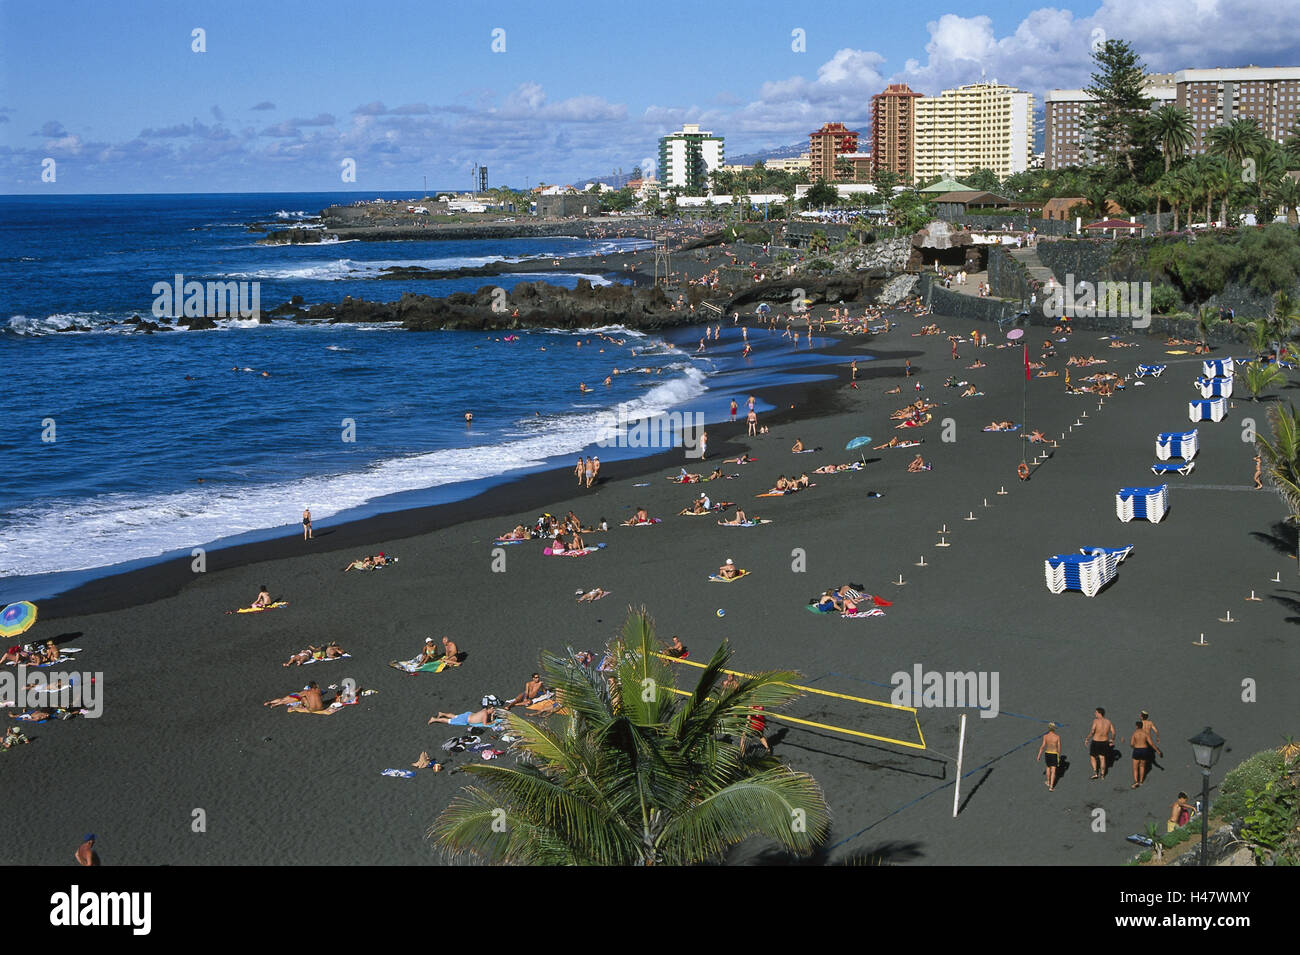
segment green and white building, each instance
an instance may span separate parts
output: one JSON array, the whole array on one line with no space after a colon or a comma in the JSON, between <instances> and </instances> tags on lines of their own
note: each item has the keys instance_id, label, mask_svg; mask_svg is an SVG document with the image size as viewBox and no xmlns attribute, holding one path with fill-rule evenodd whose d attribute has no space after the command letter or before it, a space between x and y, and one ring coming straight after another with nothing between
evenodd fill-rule
<instances>
[{"instance_id":1,"label":"green and white building","mask_svg":"<svg viewBox=\"0 0 1300 955\"><path fill-rule=\"evenodd\" d=\"M709 174L724 165L724 138L709 131L702 131L697 124L684 124L682 129L659 139L658 175L663 189L679 188L689 195L703 195L710 190Z\"/></svg>"}]
</instances>

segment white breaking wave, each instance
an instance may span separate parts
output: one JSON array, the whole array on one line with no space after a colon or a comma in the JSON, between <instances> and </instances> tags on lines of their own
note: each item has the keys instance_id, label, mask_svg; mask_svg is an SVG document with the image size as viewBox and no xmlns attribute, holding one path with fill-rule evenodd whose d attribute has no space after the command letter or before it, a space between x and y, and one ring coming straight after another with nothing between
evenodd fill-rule
<instances>
[{"instance_id":1,"label":"white breaking wave","mask_svg":"<svg viewBox=\"0 0 1300 955\"><path fill-rule=\"evenodd\" d=\"M656 415L705 392L705 374L688 367L682 377L662 383L621 408L523 420L517 426L524 437L481 447L442 450L379 461L360 472L316 476L262 486L205 485L162 494L108 493L86 500L50 499L15 509L0 532L0 575L27 575L92 569L204 545L239 534L281 527L296 520L306 504L317 523L386 495L420 490L542 467L550 460L576 453L611 432L620 420Z\"/></svg>"}]
</instances>

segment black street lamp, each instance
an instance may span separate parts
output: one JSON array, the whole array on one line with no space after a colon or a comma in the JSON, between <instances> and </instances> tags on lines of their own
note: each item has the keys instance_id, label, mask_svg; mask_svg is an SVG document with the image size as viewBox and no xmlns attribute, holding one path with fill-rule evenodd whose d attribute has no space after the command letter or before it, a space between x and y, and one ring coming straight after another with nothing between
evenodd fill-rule
<instances>
[{"instance_id":1,"label":"black street lamp","mask_svg":"<svg viewBox=\"0 0 1300 955\"><path fill-rule=\"evenodd\" d=\"M1209 788L1210 771L1215 764L1226 741L1207 726L1203 731L1187 741L1193 746L1194 761L1203 771L1202 801L1201 799L1202 829L1200 865L1208 865L1208 844Z\"/></svg>"}]
</instances>

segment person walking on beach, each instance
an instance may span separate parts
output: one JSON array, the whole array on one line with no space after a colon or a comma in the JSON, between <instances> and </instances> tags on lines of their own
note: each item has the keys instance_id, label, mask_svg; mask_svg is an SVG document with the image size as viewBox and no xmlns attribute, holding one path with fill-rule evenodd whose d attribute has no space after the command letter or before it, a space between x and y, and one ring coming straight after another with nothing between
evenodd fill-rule
<instances>
[{"instance_id":1,"label":"person walking on beach","mask_svg":"<svg viewBox=\"0 0 1300 955\"><path fill-rule=\"evenodd\" d=\"M585 482L585 488L590 489L594 479L594 474L592 462L593 461L589 460L585 464L583 477Z\"/></svg>"},{"instance_id":2,"label":"person walking on beach","mask_svg":"<svg viewBox=\"0 0 1300 955\"><path fill-rule=\"evenodd\" d=\"M1084 740L1089 746L1090 759L1093 771L1092 779L1105 779L1107 771L1106 762L1113 744L1115 729L1113 723L1106 718L1104 708L1098 707L1088 733Z\"/></svg>"},{"instance_id":3,"label":"person walking on beach","mask_svg":"<svg viewBox=\"0 0 1300 955\"><path fill-rule=\"evenodd\" d=\"M747 432L748 436L756 436L757 430L757 416L751 405L747 415Z\"/></svg>"},{"instance_id":4,"label":"person walking on beach","mask_svg":"<svg viewBox=\"0 0 1300 955\"><path fill-rule=\"evenodd\" d=\"M1152 742L1146 730L1142 719L1138 719L1135 724L1135 730L1131 736L1130 740L1132 763L1133 782L1130 788L1135 789L1140 787L1144 781L1150 764L1154 757Z\"/></svg>"},{"instance_id":5,"label":"person walking on beach","mask_svg":"<svg viewBox=\"0 0 1300 955\"><path fill-rule=\"evenodd\" d=\"M858 368L856 359L851 361L851 381L856 382L858 375Z\"/></svg>"},{"instance_id":6,"label":"person walking on beach","mask_svg":"<svg viewBox=\"0 0 1300 955\"><path fill-rule=\"evenodd\" d=\"M1046 770L1046 779L1045 784L1050 791L1054 792L1061 751L1061 739L1057 730L1057 724L1050 722L1047 729L1042 738L1036 761L1044 759Z\"/></svg>"},{"instance_id":7,"label":"person walking on beach","mask_svg":"<svg viewBox=\"0 0 1300 955\"><path fill-rule=\"evenodd\" d=\"M1159 739L1158 730L1155 725L1150 719L1148 711L1144 710L1140 712L1140 719L1143 730L1145 731L1157 756L1163 757L1163 753L1158 745ZM1149 768L1150 759L1148 762L1148 770Z\"/></svg>"},{"instance_id":8,"label":"person walking on beach","mask_svg":"<svg viewBox=\"0 0 1300 955\"><path fill-rule=\"evenodd\" d=\"M730 403L730 420L734 423L737 417L738 411L738 405L734 398Z\"/></svg>"},{"instance_id":9,"label":"person walking on beach","mask_svg":"<svg viewBox=\"0 0 1300 955\"><path fill-rule=\"evenodd\" d=\"M590 462L590 479L588 483L588 488L592 487L599 479L599 472L601 465L598 457L593 456Z\"/></svg>"},{"instance_id":10,"label":"person walking on beach","mask_svg":"<svg viewBox=\"0 0 1300 955\"><path fill-rule=\"evenodd\" d=\"M304 540L309 540L313 538L311 513L309 509L304 508L302 519Z\"/></svg>"},{"instance_id":11,"label":"person walking on beach","mask_svg":"<svg viewBox=\"0 0 1300 955\"><path fill-rule=\"evenodd\" d=\"M1261 476L1261 455L1257 453L1254 457L1254 473L1253 475L1254 489L1262 489Z\"/></svg>"},{"instance_id":12,"label":"person walking on beach","mask_svg":"<svg viewBox=\"0 0 1300 955\"><path fill-rule=\"evenodd\" d=\"M575 473L577 477L577 482L579 487L583 487L587 468L585 456L579 458L578 462L575 468Z\"/></svg>"}]
</instances>

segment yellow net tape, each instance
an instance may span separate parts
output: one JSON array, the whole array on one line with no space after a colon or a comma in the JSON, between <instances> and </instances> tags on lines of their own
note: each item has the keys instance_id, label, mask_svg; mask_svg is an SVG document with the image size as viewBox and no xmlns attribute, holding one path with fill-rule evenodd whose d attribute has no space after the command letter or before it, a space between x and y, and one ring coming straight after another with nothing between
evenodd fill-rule
<instances>
[{"instance_id":1,"label":"yellow net tape","mask_svg":"<svg viewBox=\"0 0 1300 955\"><path fill-rule=\"evenodd\" d=\"M919 742L904 740L872 734L843 727L811 721L774 712L764 712L765 717L781 721L830 731L921 750L927 749L915 707L883 702L796 684L785 684L803 692L835 698L877 707L907 712L911 714L918 734ZM666 661L704 669L706 665L699 662L672 657L665 654L655 654ZM753 674L723 669L724 674L750 678ZM691 692L673 688L674 693L689 696Z\"/></svg>"}]
</instances>

